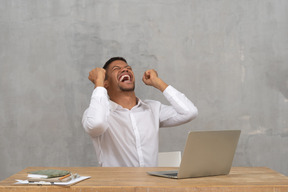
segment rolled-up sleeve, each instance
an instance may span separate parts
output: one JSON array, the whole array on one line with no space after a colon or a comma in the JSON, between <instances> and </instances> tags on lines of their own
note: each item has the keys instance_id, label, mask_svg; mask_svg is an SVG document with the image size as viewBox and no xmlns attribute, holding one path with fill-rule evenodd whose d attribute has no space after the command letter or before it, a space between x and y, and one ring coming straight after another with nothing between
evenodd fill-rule
<instances>
[{"instance_id":1,"label":"rolled-up sleeve","mask_svg":"<svg viewBox=\"0 0 288 192\"><path fill-rule=\"evenodd\" d=\"M169 106L165 105L161 105L160 114L160 127L166 127L177 126L188 122L194 119L198 114L198 110L192 102L182 93L177 90L173 87L169 85L164 91L163 94L167 100L168 100L171 105Z\"/></svg>"},{"instance_id":2,"label":"rolled-up sleeve","mask_svg":"<svg viewBox=\"0 0 288 192\"><path fill-rule=\"evenodd\" d=\"M100 135L104 133L107 130L108 126L107 119L109 112L109 101L107 91L104 87L99 87L95 88L92 94L89 107L86 109L83 115L82 120L82 124L85 130L91 137L95 137Z\"/></svg>"}]
</instances>

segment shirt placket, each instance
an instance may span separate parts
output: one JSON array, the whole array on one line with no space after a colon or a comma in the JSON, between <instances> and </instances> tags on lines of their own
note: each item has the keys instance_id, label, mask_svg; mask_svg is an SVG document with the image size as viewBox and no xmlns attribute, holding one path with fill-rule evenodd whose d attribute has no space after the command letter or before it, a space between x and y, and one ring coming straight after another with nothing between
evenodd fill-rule
<instances>
[{"instance_id":1,"label":"shirt placket","mask_svg":"<svg viewBox=\"0 0 288 192\"><path fill-rule=\"evenodd\" d=\"M144 167L144 161L142 149L141 144L141 139L138 127L137 128L136 120L133 114L133 113L130 112L130 118L131 120L134 133L136 142L136 148L138 156L139 162L140 167Z\"/></svg>"}]
</instances>

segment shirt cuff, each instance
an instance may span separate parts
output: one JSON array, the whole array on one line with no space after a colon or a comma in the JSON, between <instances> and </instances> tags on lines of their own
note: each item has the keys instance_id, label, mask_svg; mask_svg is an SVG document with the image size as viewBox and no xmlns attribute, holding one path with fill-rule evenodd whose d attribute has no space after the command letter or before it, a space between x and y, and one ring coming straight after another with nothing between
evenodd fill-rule
<instances>
[{"instance_id":1,"label":"shirt cuff","mask_svg":"<svg viewBox=\"0 0 288 192\"><path fill-rule=\"evenodd\" d=\"M167 98L173 97L178 91L173 87L170 85L163 91L163 95Z\"/></svg>"},{"instance_id":2,"label":"shirt cuff","mask_svg":"<svg viewBox=\"0 0 288 192\"><path fill-rule=\"evenodd\" d=\"M104 96L102 95L107 96L108 95L107 90L106 88L102 87L97 87L93 90L92 97L96 96L94 97L100 96Z\"/></svg>"}]
</instances>

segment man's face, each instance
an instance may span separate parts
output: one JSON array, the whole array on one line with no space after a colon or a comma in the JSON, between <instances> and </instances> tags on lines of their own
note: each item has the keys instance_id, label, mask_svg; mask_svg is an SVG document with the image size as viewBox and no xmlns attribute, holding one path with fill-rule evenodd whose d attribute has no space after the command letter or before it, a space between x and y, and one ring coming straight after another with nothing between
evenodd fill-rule
<instances>
[{"instance_id":1,"label":"man's face","mask_svg":"<svg viewBox=\"0 0 288 192\"><path fill-rule=\"evenodd\" d=\"M134 91L135 87L135 83L134 74L131 67L125 62L121 60L115 60L117 61L113 61L108 67L106 71L108 85L107 83L107 88L111 88L113 89L117 88L121 90L122 91Z\"/></svg>"}]
</instances>

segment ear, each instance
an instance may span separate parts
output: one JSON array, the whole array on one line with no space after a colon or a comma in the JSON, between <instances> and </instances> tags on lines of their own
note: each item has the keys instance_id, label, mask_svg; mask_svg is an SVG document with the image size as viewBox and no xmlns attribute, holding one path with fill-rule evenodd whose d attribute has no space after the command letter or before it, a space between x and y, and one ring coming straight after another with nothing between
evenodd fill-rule
<instances>
[{"instance_id":1,"label":"ear","mask_svg":"<svg viewBox=\"0 0 288 192\"><path fill-rule=\"evenodd\" d=\"M108 80L104 80L104 88L106 88L106 90L109 86L109 81Z\"/></svg>"}]
</instances>

